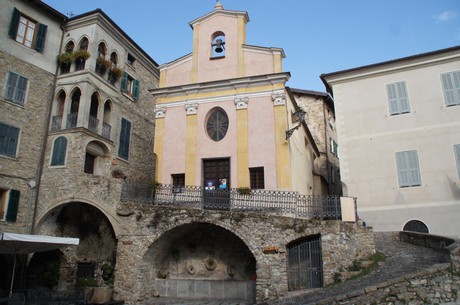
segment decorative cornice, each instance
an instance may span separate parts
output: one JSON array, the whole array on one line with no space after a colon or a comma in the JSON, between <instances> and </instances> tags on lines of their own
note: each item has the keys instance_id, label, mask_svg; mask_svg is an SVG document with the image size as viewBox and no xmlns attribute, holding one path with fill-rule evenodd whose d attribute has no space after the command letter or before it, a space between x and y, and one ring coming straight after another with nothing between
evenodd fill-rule
<instances>
[{"instance_id":1,"label":"decorative cornice","mask_svg":"<svg viewBox=\"0 0 460 305\"><path fill-rule=\"evenodd\" d=\"M240 98L235 98L234 101L235 105L237 110L243 109L247 109L248 107L249 98L247 97L238 97Z\"/></svg>"}]
</instances>

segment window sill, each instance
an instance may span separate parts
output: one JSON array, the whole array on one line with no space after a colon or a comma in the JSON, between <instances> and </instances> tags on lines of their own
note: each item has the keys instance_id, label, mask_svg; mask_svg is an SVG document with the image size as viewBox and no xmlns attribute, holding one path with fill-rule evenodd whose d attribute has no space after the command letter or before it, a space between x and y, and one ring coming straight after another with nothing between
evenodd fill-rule
<instances>
[{"instance_id":1,"label":"window sill","mask_svg":"<svg viewBox=\"0 0 460 305\"><path fill-rule=\"evenodd\" d=\"M132 97L133 96L127 93L123 92L122 92L123 96L124 96L133 102L137 101Z\"/></svg>"},{"instance_id":2,"label":"window sill","mask_svg":"<svg viewBox=\"0 0 460 305\"><path fill-rule=\"evenodd\" d=\"M20 107L18 108L26 109L25 104L26 103L22 104L16 103L10 100L8 100L4 98L1 100L4 101L4 102L13 106Z\"/></svg>"}]
</instances>

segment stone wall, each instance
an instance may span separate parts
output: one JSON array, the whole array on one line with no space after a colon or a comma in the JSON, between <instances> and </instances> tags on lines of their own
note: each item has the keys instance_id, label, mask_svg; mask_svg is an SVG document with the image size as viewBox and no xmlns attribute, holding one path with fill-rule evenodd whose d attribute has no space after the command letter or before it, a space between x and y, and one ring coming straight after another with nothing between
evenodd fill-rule
<instances>
[{"instance_id":1,"label":"stone wall","mask_svg":"<svg viewBox=\"0 0 460 305\"><path fill-rule=\"evenodd\" d=\"M460 296L458 293L460 290L460 273L453 270L451 264L440 264L422 271L387 281L375 286L371 286L355 291L351 291L345 295L341 295L320 301L316 304L354 304L358 305L371 304L409 304L414 305L447 303L450 304L459 304L460 300Z\"/></svg>"},{"instance_id":2,"label":"stone wall","mask_svg":"<svg viewBox=\"0 0 460 305\"><path fill-rule=\"evenodd\" d=\"M291 242L310 236L321 235L324 279L324 285L332 284L334 273L351 265L354 260L364 258L375 252L372 230L356 223L346 223L339 221L325 221L290 218L253 213L248 213L172 208L134 204L123 204L120 208L125 216L122 222L130 229L119 236L115 287L116 297L132 304L155 296L153 281L158 278L159 267L162 260L157 258L167 255L171 244L186 246L181 238L188 235L184 232L192 232L199 228L198 224L205 224L211 228L206 233L219 235L224 229L235 242L244 245L250 253L246 258L253 256L256 262L256 292L258 301L278 297L287 293L287 245ZM219 256L217 260L226 265L234 255L231 251L226 255ZM209 251L203 251L195 256L195 262L203 260L209 255ZM176 271L175 276L193 278L188 275ZM216 237L217 246L225 244ZM272 252L264 252L269 247L276 249ZM184 234L176 233L180 231Z\"/></svg>"},{"instance_id":3,"label":"stone wall","mask_svg":"<svg viewBox=\"0 0 460 305\"><path fill-rule=\"evenodd\" d=\"M0 230L5 231L23 233L30 233L36 195L36 188L31 188L28 182L33 181L38 184L38 176L44 137L45 133L50 100L51 100L54 82L54 75L6 53L0 51L0 84L2 84L2 90L0 94L0 122L16 127L20 129L16 155L15 157L0 156L0 189L10 189L20 190L20 199L16 223L0 222ZM9 70L28 79L28 87L24 105L19 105L3 99Z\"/></svg>"}]
</instances>

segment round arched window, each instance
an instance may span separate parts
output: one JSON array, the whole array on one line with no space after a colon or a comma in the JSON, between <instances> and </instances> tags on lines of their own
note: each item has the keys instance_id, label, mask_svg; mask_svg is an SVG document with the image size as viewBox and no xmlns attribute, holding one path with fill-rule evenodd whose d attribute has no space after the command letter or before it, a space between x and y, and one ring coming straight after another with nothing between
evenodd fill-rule
<instances>
[{"instance_id":1,"label":"round arched window","mask_svg":"<svg viewBox=\"0 0 460 305\"><path fill-rule=\"evenodd\" d=\"M411 220L405 224L403 230L404 231L408 231L424 233L429 233L429 229L428 228L424 222L417 220Z\"/></svg>"},{"instance_id":2,"label":"round arched window","mask_svg":"<svg viewBox=\"0 0 460 305\"><path fill-rule=\"evenodd\" d=\"M217 142L223 139L227 132L229 124L228 118L224 110L220 108L213 108L210 112L206 121L206 130L209 137L213 140Z\"/></svg>"}]
</instances>

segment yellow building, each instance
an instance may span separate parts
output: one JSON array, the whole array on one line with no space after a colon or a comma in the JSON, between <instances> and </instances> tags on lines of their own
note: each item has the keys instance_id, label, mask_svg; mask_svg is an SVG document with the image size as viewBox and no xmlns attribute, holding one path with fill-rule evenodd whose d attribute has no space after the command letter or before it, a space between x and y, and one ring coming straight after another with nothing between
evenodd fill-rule
<instances>
[{"instance_id":1,"label":"yellow building","mask_svg":"<svg viewBox=\"0 0 460 305\"><path fill-rule=\"evenodd\" d=\"M160 87L151 91L156 101L156 114L155 151L157 162L156 180L163 184L200 186L223 189L246 187L253 189L292 190L305 194L314 194L313 160L320 154L303 118L303 114L286 86L291 74L282 71L282 60L285 56L283 49L246 45L246 26L250 19L246 12L226 10L218 2L213 11L188 23L193 31L193 52L160 67Z\"/></svg>"}]
</instances>

